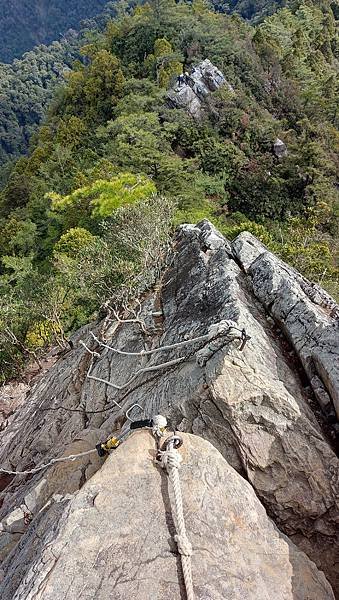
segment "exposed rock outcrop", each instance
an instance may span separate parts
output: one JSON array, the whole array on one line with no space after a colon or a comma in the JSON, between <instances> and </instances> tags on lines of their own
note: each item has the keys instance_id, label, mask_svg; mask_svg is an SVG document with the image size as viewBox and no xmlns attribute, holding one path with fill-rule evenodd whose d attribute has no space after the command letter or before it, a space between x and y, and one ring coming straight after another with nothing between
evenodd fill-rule
<instances>
[{"instance_id":1,"label":"exposed rock outcrop","mask_svg":"<svg viewBox=\"0 0 339 600\"><path fill-rule=\"evenodd\" d=\"M87 449L120 428L125 411L137 403L131 414L132 418L149 417L158 413L165 414L177 429L194 433L210 441L234 469L247 479L279 528L324 571L331 583L339 589L335 558L338 547L338 463L323 413L317 407L308 382L299 370L297 358L284 333L295 347L308 373L307 344L322 366L316 371L332 401L336 400L332 388L338 389L334 370L327 374L330 387L321 369L327 370L326 353L335 352L336 305L323 291L314 287L270 253L252 236L243 234L231 245L207 221L197 226L182 226L176 238L171 262L155 290L142 299L139 319L126 323L107 320L79 331L73 339L74 348L57 363L35 386L23 407L14 415L10 424L1 434L0 465L25 470L50 458L72 453L76 443L79 451ZM35 528L46 545L54 521L69 510L68 496L85 483L101 465L101 460L91 455L64 466L58 465L32 477L3 477L0 498L2 523L26 502L30 493L34 499L24 530L0 533L0 548L3 556L12 549L12 553L4 567L17 562L28 538L33 540ZM121 355L101 346L90 336L90 330L108 345L124 351L135 352L188 340L209 333L209 338L149 355ZM93 359L92 376L124 388L119 390L100 381L86 378ZM293 308L298 304L299 329L293 323ZM97 354L92 356L79 343L80 339ZM317 330L320 337L317 349L312 341ZM219 331L219 337L211 337L212 326ZM305 336L306 345L298 342L298 336ZM232 327L246 330L246 337ZM167 363L165 367L151 370L161 363ZM146 369L132 377L140 369Z\"/></svg>"},{"instance_id":2,"label":"exposed rock outcrop","mask_svg":"<svg viewBox=\"0 0 339 600\"><path fill-rule=\"evenodd\" d=\"M153 463L156 452L155 441L148 432L134 434L108 458L104 465L73 499L64 501L63 513L59 521L48 521L48 511L43 511L17 552L4 566L8 573L1 586L3 600L63 600L68 597L104 600L108 598L148 600L152 597L161 600L186 598L174 536L175 530L170 507L167 475ZM192 568L196 600L226 600L270 600L274 598L288 600L334 600L334 595L324 576L307 557L272 524L250 485L232 469L213 446L200 438L185 434L181 454L183 459L180 474L186 517L186 527L193 547Z\"/></svg>"},{"instance_id":3,"label":"exposed rock outcrop","mask_svg":"<svg viewBox=\"0 0 339 600\"><path fill-rule=\"evenodd\" d=\"M13 413L22 405L25 400L26 394L28 390L28 385L22 382L18 383L10 383L6 385L1 386L0 391L0 431L5 428L8 424L8 420Z\"/></svg>"},{"instance_id":4,"label":"exposed rock outcrop","mask_svg":"<svg viewBox=\"0 0 339 600\"><path fill-rule=\"evenodd\" d=\"M317 398L325 413L331 415L334 407L339 418L339 308L330 296L318 286L309 282L267 250L255 237L248 233L242 233L233 244L235 254L250 277L255 295L265 307L282 329L294 348L304 367Z\"/></svg>"},{"instance_id":5,"label":"exposed rock outcrop","mask_svg":"<svg viewBox=\"0 0 339 600\"><path fill-rule=\"evenodd\" d=\"M288 152L286 145L280 138L276 138L276 139L273 146L274 152L277 158L281 159L287 156Z\"/></svg>"},{"instance_id":6,"label":"exposed rock outcrop","mask_svg":"<svg viewBox=\"0 0 339 600\"><path fill-rule=\"evenodd\" d=\"M211 92L215 91L225 84L231 93L234 93L234 89L225 79L220 70L215 67L207 58L191 70L191 72L182 76L176 84L170 91L168 95L168 100L171 106L184 109L196 118L200 117L205 99Z\"/></svg>"}]
</instances>

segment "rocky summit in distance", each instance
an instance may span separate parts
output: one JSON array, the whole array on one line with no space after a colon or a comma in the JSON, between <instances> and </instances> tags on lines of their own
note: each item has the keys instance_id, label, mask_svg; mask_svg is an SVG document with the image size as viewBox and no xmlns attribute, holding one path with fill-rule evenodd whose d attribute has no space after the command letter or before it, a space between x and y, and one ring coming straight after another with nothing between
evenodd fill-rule
<instances>
[{"instance_id":1,"label":"rocky summit in distance","mask_svg":"<svg viewBox=\"0 0 339 600\"><path fill-rule=\"evenodd\" d=\"M198 119L201 115L206 99L210 93L215 91L222 86L227 86L230 93L234 94L234 89L225 79L223 75L219 69L213 65L209 59L206 59L191 69L190 73L186 73L179 77L176 83L168 94L168 102L171 107L176 108L182 108L188 112L191 116Z\"/></svg>"},{"instance_id":2,"label":"rocky summit in distance","mask_svg":"<svg viewBox=\"0 0 339 600\"><path fill-rule=\"evenodd\" d=\"M73 347L32 386L23 404L7 420L1 435L0 467L10 470L29 470L57 457L86 452L111 435L128 433L126 410L133 420L163 414L177 431L194 434L183 438L181 474L187 532L193 546L192 566L196 600L291 598L301 600L333 599L339 588L337 564L339 472L334 440L338 385L338 306L324 291L310 283L267 250L256 238L245 232L230 244L205 220L198 225L182 225L174 239L169 263L157 285L127 310L81 329L72 337ZM1 571L0 596L4 600L83 598L126 597L184 599L181 570L175 544L166 476L154 463L155 448L150 433L135 433L105 460L91 452L74 461L55 464L36 474L0 476L0 545Z\"/></svg>"}]
</instances>

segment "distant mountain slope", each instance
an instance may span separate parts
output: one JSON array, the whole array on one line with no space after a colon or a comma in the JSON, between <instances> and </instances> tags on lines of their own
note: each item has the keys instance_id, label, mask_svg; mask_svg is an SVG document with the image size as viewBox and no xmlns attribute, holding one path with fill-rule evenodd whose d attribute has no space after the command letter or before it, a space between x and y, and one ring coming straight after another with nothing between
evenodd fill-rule
<instances>
[{"instance_id":1,"label":"distant mountain slope","mask_svg":"<svg viewBox=\"0 0 339 600\"><path fill-rule=\"evenodd\" d=\"M0 61L9 62L14 58L18 57L38 44L50 42L57 39L70 28L78 28L82 19L91 17L100 12L106 3L107 0L0 0Z\"/></svg>"},{"instance_id":2,"label":"distant mountain slope","mask_svg":"<svg viewBox=\"0 0 339 600\"><path fill-rule=\"evenodd\" d=\"M90 31L103 29L108 19L115 15L114 2L106 3L104 10L97 16L82 22L82 29L77 31L73 30L62 36L61 41L55 41L48 45L39 45L27 52L19 59L14 59L11 64L0 63L0 189L3 181L3 173L1 166L11 159L26 153L30 139L45 116L47 107L55 92L55 88L63 83L65 74L69 71L75 59L81 58L79 50L82 45L86 43Z\"/></svg>"},{"instance_id":3,"label":"distant mountain slope","mask_svg":"<svg viewBox=\"0 0 339 600\"><path fill-rule=\"evenodd\" d=\"M79 39L77 35L68 40L64 39L60 42L55 42L49 46L42 45L25 54L21 60L14 60L12 65L0 64L0 165L4 163L11 158L26 152L29 140L43 117L48 103L52 98L56 85L60 85L66 72L69 71L74 59L79 55L78 50Z\"/></svg>"}]
</instances>

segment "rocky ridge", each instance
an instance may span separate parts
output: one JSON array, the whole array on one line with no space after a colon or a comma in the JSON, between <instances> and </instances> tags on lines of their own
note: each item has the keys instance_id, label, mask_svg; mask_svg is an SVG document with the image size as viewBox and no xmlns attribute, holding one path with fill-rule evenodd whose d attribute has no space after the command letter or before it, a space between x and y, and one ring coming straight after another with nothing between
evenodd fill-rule
<instances>
[{"instance_id":1,"label":"rocky ridge","mask_svg":"<svg viewBox=\"0 0 339 600\"><path fill-rule=\"evenodd\" d=\"M249 234L242 234L230 245L208 221L196 226L188 225L181 227L175 240L170 264L155 289L141 299L137 317L125 314L126 322L107 319L82 329L73 337L74 348L55 364L32 389L24 404L1 433L1 466L17 470L28 469L52 457L88 450L114 432L127 429L125 411L132 407L131 415L134 419L163 413L178 430L192 433L210 442L223 456L223 469L234 469L242 476L237 481L247 480L279 529L322 570L335 589L339 589L335 558L338 546L338 463L327 423L334 420L338 388L338 308L332 299L283 263ZM3 599L35 597L28 584L21 596L16 596L20 580L29 581L29 568L36 568L35 534L52 548L59 533L54 526L58 515L65 522L70 505L75 506L90 485L103 477L102 459L92 454L77 461L54 466L33 476L3 476L0 480L1 526L0 539L3 579L0 589ZM324 596L313 590L309 598L332 597L321 577L313 571L312 578L326 591ZM297 585L305 587L311 563L304 558L308 566L299 573ZM188 343L147 355L139 352L181 342ZM233 597L258 597L239 590ZM118 354L102 344L127 352L140 354ZM314 393L320 402L315 412ZM254 583L259 598L265 596ZM124 389L116 389L104 382L109 382ZM299 367L298 356L307 375ZM197 439L193 446L205 443ZM240 482L237 494L243 493ZM113 465L115 453L108 461ZM220 554L218 565L224 564ZM90 351L80 344L81 339Z\"/></svg>"},{"instance_id":2,"label":"rocky ridge","mask_svg":"<svg viewBox=\"0 0 339 600\"><path fill-rule=\"evenodd\" d=\"M52 600L70 597L103 600L113 595L118 600L133 598L182 599L186 597L173 536L175 529L169 507L167 475L153 463L156 452L155 439L147 432L138 432L133 434L106 462L102 468L87 482L75 497L62 500L60 519L54 523L46 539L46 514L38 516L33 530L27 534L34 549L34 558L27 543L21 546L11 564L12 578L6 585L6 593L14 600L29 598L36 600ZM229 598L268 600L272 598L330 600L335 599L328 582L311 561L273 525L251 487L225 460L213 446L201 438L184 434L180 453L183 459L180 475L186 515L186 523L194 549L192 564L195 598L203 600L222 600ZM129 489L139 490L136 494L130 494ZM24 566L28 561L30 568L26 570Z\"/></svg>"}]
</instances>

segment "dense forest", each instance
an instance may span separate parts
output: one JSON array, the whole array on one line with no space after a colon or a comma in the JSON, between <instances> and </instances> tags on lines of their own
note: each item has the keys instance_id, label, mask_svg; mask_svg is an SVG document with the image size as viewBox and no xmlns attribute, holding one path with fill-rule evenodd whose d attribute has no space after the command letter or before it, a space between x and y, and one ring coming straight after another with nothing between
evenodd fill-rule
<instances>
[{"instance_id":1,"label":"dense forest","mask_svg":"<svg viewBox=\"0 0 339 600\"><path fill-rule=\"evenodd\" d=\"M81 51L82 57L66 75L66 83L53 97L47 119L32 140L30 151L8 169L0 196L1 258L0 293L0 355L3 379L18 371L27 356L39 357L39 353L53 341L63 346L69 333L114 303L125 301L151 284L158 274L171 230L177 223L209 217L229 238L246 229L251 231L275 252L338 298L338 243L339 221L338 42L335 16L329 2L305 1L283 8L254 27L236 15L217 12L202 0L177 3L171 0L151 0L130 10L123 1L104 31L92 31ZM234 90L233 94L226 85L210 95L200 120L194 119L182 109L172 109L167 100L168 92L180 73L187 71L208 57L222 72ZM278 157L273 150L277 137L284 141L288 152Z\"/></svg>"},{"instance_id":2,"label":"dense forest","mask_svg":"<svg viewBox=\"0 0 339 600\"><path fill-rule=\"evenodd\" d=\"M61 37L60 41L54 41L49 45L42 44L27 52L19 59L15 59L9 64L0 62L0 188L10 167L7 163L14 158L27 152L28 146L31 138L46 115L47 108L58 88L64 81L64 76L70 69L75 59L82 60L80 49L90 37L92 30L103 30L107 22L115 13L114 3L105 4L105 9L94 18L86 20L78 30L71 30Z\"/></svg>"},{"instance_id":3,"label":"dense forest","mask_svg":"<svg viewBox=\"0 0 339 600\"><path fill-rule=\"evenodd\" d=\"M74 61L79 56L79 36L71 36L59 42L55 42L49 46L42 45L27 53L19 60L14 60L12 64L0 64L0 166L16 156L26 153L29 142L43 118L48 105L52 98L56 86L61 84L67 71L69 71Z\"/></svg>"},{"instance_id":4,"label":"dense forest","mask_svg":"<svg viewBox=\"0 0 339 600\"><path fill-rule=\"evenodd\" d=\"M291 3L289 0L213 0L212 3L215 9L221 12L240 14L244 19L253 21L254 22L258 22L265 17L274 13L280 8L282 8Z\"/></svg>"},{"instance_id":5,"label":"dense forest","mask_svg":"<svg viewBox=\"0 0 339 600\"><path fill-rule=\"evenodd\" d=\"M13 58L17 58L38 44L47 44L60 38L70 28L79 29L80 20L92 17L101 11L107 2L102 0L49 0L3 0L0 4L0 62L11 62Z\"/></svg>"},{"instance_id":6,"label":"dense forest","mask_svg":"<svg viewBox=\"0 0 339 600\"><path fill-rule=\"evenodd\" d=\"M245 19L251 21L251 23L259 23L266 17L273 14L278 10L285 7L295 10L300 6L300 0L212 0L211 4L213 5L216 10L230 14L234 13L240 15ZM334 15L338 18L337 10L338 12L338 2L335 0L329 3L328 0L312 0L310 4L316 5L326 11L330 7Z\"/></svg>"}]
</instances>

